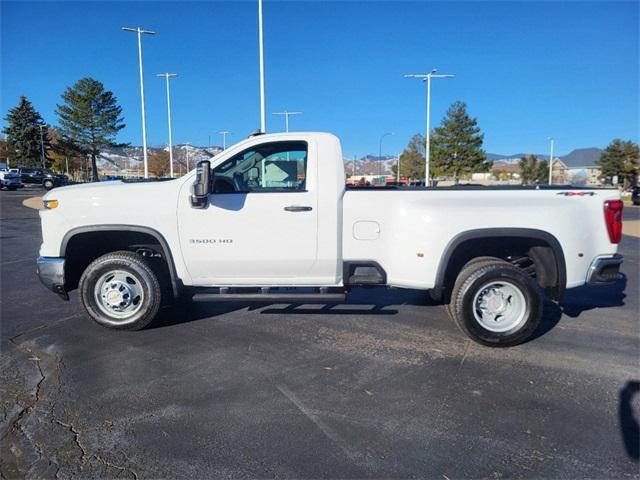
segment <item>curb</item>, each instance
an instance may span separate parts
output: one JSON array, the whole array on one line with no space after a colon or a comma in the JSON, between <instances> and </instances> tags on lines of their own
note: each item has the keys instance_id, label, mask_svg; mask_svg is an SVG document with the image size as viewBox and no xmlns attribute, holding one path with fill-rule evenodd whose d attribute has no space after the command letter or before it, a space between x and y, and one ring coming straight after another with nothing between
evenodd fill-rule
<instances>
[{"instance_id":1,"label":"curb","mask_svg":"<svg viewBox=\"0 0 640 480\"><path fill-rule=\"evenodd\" d=\"M34 196L36 197L31 197L24 200L23 199L22 205L29 208L37 210L42 210L44 209L42 200L42 196Z\"/></svg>"}]
</instances>

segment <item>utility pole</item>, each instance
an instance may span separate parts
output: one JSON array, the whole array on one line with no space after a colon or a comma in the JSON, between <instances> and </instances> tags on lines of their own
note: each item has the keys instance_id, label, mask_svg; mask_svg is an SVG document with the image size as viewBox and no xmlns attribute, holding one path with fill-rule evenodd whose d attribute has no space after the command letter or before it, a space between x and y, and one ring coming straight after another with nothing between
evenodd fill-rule
<instances>
[{"instance_id":1,"label":"utility pole","mask_svg":"<svg viewBox=\"0 0 640 480\"><path fill-rule=\"evenodd\" d=\"M144 178L148 178L148 159L147 148L146 125L145 112L144 89L143 74L142 51L142 47L141 38L142 34L155 35L156 32L145 30L139 27L135 28L126 27L122 27L122 31L137 32L138 45L139 67L140 86L141 98L141 111L142 125L143 147L144 173Z\"/></svg>"},{"instance_id":2,"label":"utility pole","mask_svg":"<svg viewBox=\"0 0 640 480\"><path fill-rule=\"evenodd\" d=\"M383 134L380 138L379 143L379 159L378 164L379 166L378 171L379 175L382 175L382 143L383 139L387 136L392 136L396 134L393 132L388 132Z\"/></svg>"},{"instance_id":3,"label":"utility pole","mask_svg":"<svg viewBox=\"0 0 640 480\"><path fill-rule=\"evenodd\" d=\"M550 149L549 170L549 185L553 184L552 183L553 160L554 139L553 137L547 137L550 141Z\"/></svg>"},{"instance_id":4,"label":"utility pole","mask_svg":"<svg viewBox=\"0 0 640 480\"><path fill-rule=\"evenodd\" d=\"M186 147L186 173L190 172L189 171L189 152L190 142L187 142L185 143Z\"/></svg>"},{"instance_id":5,"label":"utility pole","mask_svg":"<svg viewBox=\"0 0 640 480\"><path fill-rule=\"evenodd\" d=\"M226 139L227 135L231 135L232 133L233 132L225 131L224 131L217 132L223 136L223 150L226 150Z\"/></svg>"},{"instance_id":6,"label":"utility pole","mask_svg":"<svg viewBox=\"0 0 640 480\"><path fill-rule=\"evenodd\" d=\"M286 111L278 112L274 112L271 114L276 115L283 115L285 118L285 132L289 132L289 116L294 115L299 115L304 113L299 111L290 112L285 110Z\"/></svg>"},{"instance_id":7,"label":"utility pole","mask_svg":"<svg viewBox=\"0 0 640 480\"><path fill-rule=\"evenodd\" d=\"M430 182L430 118L431 78L453 78L455 75L441 74L436 74L437 69L434 69L427 74L408 74L403 76L406 78L417 78L421 79L427 83L427 106L426 125L425 148L425 186L429 186Z\"/></svg>"},{"instance_id":8,"label":"utility pole","mask_svg":"<svg viewBox=\"0 0 640 480\"><path fill-rule=\"evenodd\" d=\"M264 72L264 58L263 35L263 15L262 0L258 0L259 45L259 60L260 82L260 133L266 133L265 99Z\"/></svg>"},{"instance_id":9,"label":"utility pole","mask_svg":"<svg viewBox=\"0 0 640 480\"><path fill-rule=\"evenodd\" d=\"M397 157L397 184L399 187L400 183L400 154L398 154Z\"/></svg>"},{"instance_id":10,"label":"utility pole","mask_svg":"<svg viewBox=\"0 0 640 480\"><path fill-rule=\"evenodd\" d=\"M170 90L169 81L170 77L176 77L178 74L167 73L161 74L157 74L156 77L164 77L166 80L166 87L167 107L168 129L169 148L170 166L170 177L173 178L174 176L173 163L172 133L171 110L170 94Z\"/></svg>"},{"instance_id":11,"label":"utility pole","mask_svg":"<svg viewBox=\"0 0 640 480\"><path fill-rule=\"evenodd\" d=\"M42 166L43 170L46 169L45 156L44 147L44 143L43 128L47 128L46 124L42 124L38 125L40 130L41 150L41 158Z\"/></svg>"}]
</instances>

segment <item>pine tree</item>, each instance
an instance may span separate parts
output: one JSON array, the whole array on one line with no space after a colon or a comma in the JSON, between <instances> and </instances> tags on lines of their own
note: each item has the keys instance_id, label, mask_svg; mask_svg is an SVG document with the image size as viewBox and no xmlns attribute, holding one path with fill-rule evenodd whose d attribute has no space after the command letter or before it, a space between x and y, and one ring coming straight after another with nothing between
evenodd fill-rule
<instances>
[{"instance_id":1,"label":"pine tree","mask_svg":"<svg viewBox=\"0 0 640 480\"><path fill-rule=\"evenodd\" d=\"M15 157L15 151L13 146L7 138L0 138L0 163L4 163L8 166L12 166L12 162L14 161Z\"/></svg>"},{"instance_id":2,"label":"pine tree","mask_svg":"<svg viewBox=\"0 0 640 480\"><path fill-rule=\"evenodd\" d=\"M488 172L491 168L492 162L486 160L486 154L482 148L484 136L477 124L477 120L468 115L465 103L457 101L451 105L441 125L434 130L431 136L430 172L432 176L453 175L458 176L481 172Z\"/></svg>"},{"instance_id":3,"label":"pine tree","mask_svg":"<svg viewBox=\"0 0 640 480\"><path fill-rule=\"evenodd\" d=\"M13 148L13 158L10 158L11 165L20 166L42 167L42 149L44 145L45 167L48 160L47 152L50 147L48 137L48 130L41 116L24 96L21 95L18 106L10 109L5 119L7 126L3 131L7 136L7 139Z\"/></svg>"},{"instance_id":4,"label":"pine tree","mask_svg":"<svg viewBox=\"0 0 640 480\"><path fill-rule=\"evenodd\" d=\"M423 136L419 134L415 134L412 138L403 152L400 156L400 176L412 179L424 179L425 173L425 140ZM397 165L392 165L392 173L397 176Z\"/></svg>"},{"instance_id":5,"label":"pine tree","mask_svg":"<svg viewBox=\"0 0 640 480\"><path fill-rule=\"evenodd\" d=\"M57 105L61 133L64 139L72 142L76 145L86 154L91 154L92 172L93 181L98 181L98 173L96 160L101 150L106 147L119 146L114 141L117 134L125 126L121 117L122 109L117 103L117 99L112 92L105 90L102 83L92 78L87 77L80 80L61 95L64 105Z\"/></svg>"},{"instance_id":6,"label":"pine tree","mask_svg":"<svg viewBox=\"0 0 640 480\"><path fill-rule=\"evenodd\" d=\"M614 139L605 149L597 163L600 166L603 176L608 177L618 176L619 180L623 181L625 188L630 184L635 185L639 171L640 171L639 164L640 151L638 145L632 141L624 141L620 139Z\"/></svg>"},{"instance_id":7,"label":"pine tree","mask_svg":"<svg viewBox=\"0 0 640 480\"><path fill-rule=\"evenodd\" d=\"M540 160L534 155L529 155L526 157L522 157L519 162L521 178L523 184L533 184L548 183L549 171L549 164L547 160Z\"/></svg>"}]
</instances>

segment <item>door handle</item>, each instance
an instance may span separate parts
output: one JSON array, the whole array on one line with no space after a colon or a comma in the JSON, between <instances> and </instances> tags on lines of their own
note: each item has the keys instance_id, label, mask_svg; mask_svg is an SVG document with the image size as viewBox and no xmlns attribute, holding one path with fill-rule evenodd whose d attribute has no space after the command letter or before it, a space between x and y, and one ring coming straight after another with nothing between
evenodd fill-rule
<instances>
[{"instance_id":1,"label":"door handle","mask_svg":"<svg viewBox=\"0 0 640 480\"><path fill-rule=\"evenodd\" d=\"M285 212L286 211L293 212L298 212L311 211L313 207L307 206L303 206L291 205L293 206L288 206L284 207Z\"/></svg>"}]
</instances>

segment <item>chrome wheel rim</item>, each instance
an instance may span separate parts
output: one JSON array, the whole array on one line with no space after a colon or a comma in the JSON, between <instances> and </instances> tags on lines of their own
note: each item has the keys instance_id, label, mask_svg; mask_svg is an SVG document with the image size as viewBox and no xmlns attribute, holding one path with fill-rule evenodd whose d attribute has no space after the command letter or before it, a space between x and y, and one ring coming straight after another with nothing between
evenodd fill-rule
<instances>
[{"instance_id":1,"label":"chrome wheel rim","mask_svg":"<svg viewBox=\"0 0 640 480\"><path fill-rule=\"evenodd\" d=\"M124 323L138 312L142 307L144 300L144 291L140 279L134 274L130 272L122 270L114 270L106 273L101 276L96 283L94 289L94 296L99 309L115 323Z\"/></svg>"},{"instance_id":2,"label":"chrome wheel rim","mask_svg":"<svg viewBox=\"0 0 640 480\"><path fill-rule=\"evenodd\" d=\"M475 295L473 301L473 311L476 321L485 329L497 333L510 331L519 328L525 323L529 312L529 308L524 295L521 289L512 283L504 281L493 281L482 286Z\"/></svg>"}]
</instances>

